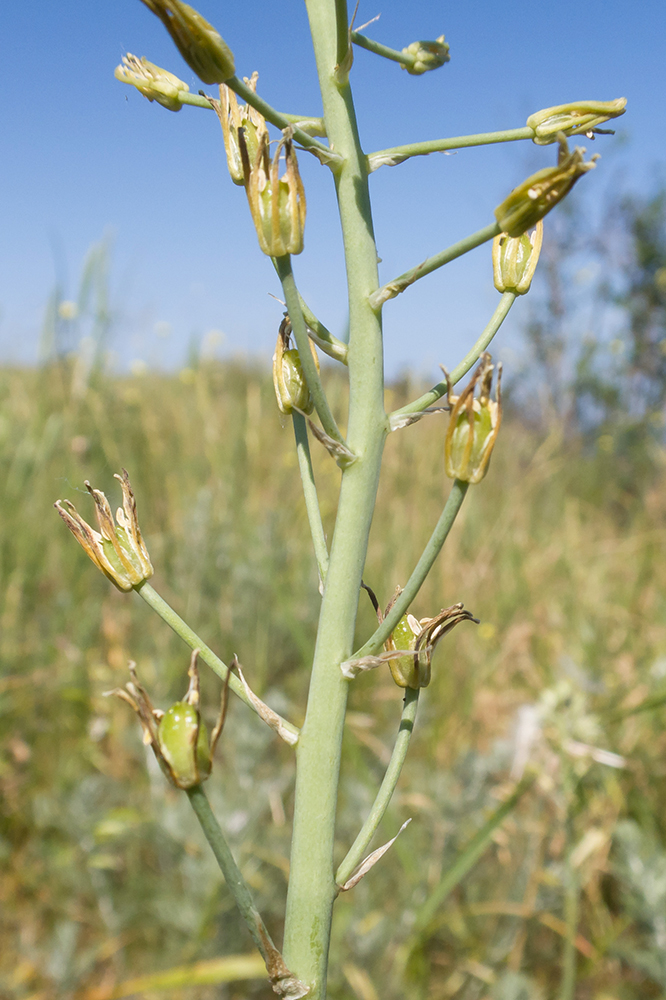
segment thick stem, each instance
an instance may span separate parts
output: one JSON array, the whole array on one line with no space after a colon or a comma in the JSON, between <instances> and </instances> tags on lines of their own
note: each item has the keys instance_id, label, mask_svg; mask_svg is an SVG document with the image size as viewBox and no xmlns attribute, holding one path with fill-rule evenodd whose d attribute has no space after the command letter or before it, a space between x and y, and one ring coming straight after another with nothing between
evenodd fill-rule
<instances>
[{"instance_id":1,"label":"thick stem","mask_svg":"<svg viewBox=\"0 0 666 1000\"><path fill-rule=\"evenodd\" d=\"M532 128L526 126L519 128L493 132L445 138L397 146L374 152L368 155L368 165L371 172L384 165L393 166L403 162L408 158L464 148L518 140L533 139L536 133Z\"/></svg>"},{"instance_id":2,"label":"thick stem","mask_svg":"<svg viewBox=\"0 0 666 1000\"><path fill-rule=\"evenodd\" d=\"M382 646L411 605L442 547L460 509L468 488L468 483L455 479L440 518L418 562L402 592L395 602L389 613L370 638L360 649L353 654L353 660L368 655L374 655Z\"/></svg>"},{"instance_id":3,"label":"thick stem","mask_svg":"<svg viewBox=\"0 0 666 1000\"><path fill-rule=\"evenodd\" d=\"M246 705L259 714L257 707L253 705L246 693L240 680L227 666L163 599L149 583L145 582L134 589L153 610L157 612L161 617L191 649L198 649L201 658L224 682L229 675L229 687ZM278 717L283 727L297 739L299 732L298 728L280 717Z\"/></svg>"},{"instance_id":4,"label":"thick stem","mask_svg":"<svg viewBox=\"0 0 666 1000\"><path fill-rule=\"evenodd\" d=\"M342 736L348 687L338 667L351 653L361 580L387 427L383 401L383 355L380 317L369 305L369 297L378 287L377 260L371 215L365 160L360 147L349 85L336 82L336 13L334 0L306 0L321 87L327 136L342 160L335 173L348 280L350 331L348 354L350 401L347 442L358 459L343 471L338 510L320 616L306 715L297 750L297 768L290 878L286 914L284 953L287 964L310 988L309 1000L324 1000L332 910L337 891L333 863L335 819Z\"/></svg>"},{"instance_id":5,"label":"thick stem","mask_svg":"<svg viewBox=\"0 0 666 1000\"><path fill-rule=\"evenodd\" d=\"M416 281L500 234L501 230L497 223L493 223L461 240L437 254L425 259L423 262L389 282L372 294L370 298L373 308L379 308L387 300L395 297Z\"/></svg>"},{"instance_id":6,"label":"thick stem","mask_svg":"<svg viewBox=\"0 0 666 1000\"><path fill-rule=\"evenodd\" d=\"M564 912L566 927L566 934L563 945L562 964L562 975L560 989L559 1000L574 1000L576 989L577 960L576 941L578 930L580 901L579 897L580 893L577 873L568 857L566 865L565 876L566 880L565 887Z\"/></svg>"},{"instance_id":7,"label":"thick stem","mask_svg":"<svg viewBox=\"0 0 666 1000\"><path fill-rule=\"evenodd\" d=\"M327 544L322 522L317 492L315 483L308 438L306 421L302 414L294 411L292 415L299 467L302 483L305 503L320 580L323 586L326 579L329 558Z\"/></svg>"},{"instance_id":8,"label":"thick stem","mask_svg":"<svg viewBox=\"0 0 666 1000\"><path fill-rule=\"evenodd\" d=\"M494 313L481 335L463 359L449 374L452 387L470 370L490 344L510 310L516 298L515 292L504 292ZM422 411L440 399L447 391L447 380L442 380L426 393L407 405L392 412L390 418Z\"/></svg>"},{"instance_id":9,"label":"thick stem","mask_svg":"<svg viewBox=\"0 0 666 1000\"><path fill-rule=\"evenodd\" d=\"M408 750L413 730L418 704L420 690L407 688L405 694L402 713L398 734L384 778L369 814L352 846L337 870L336 881L338 885L344 885L363 858L370 843L388 807L396 787Z\"/></svg>"},{"instance_id":10,"label":"thick stem","mask_svg":"<svg viewBox=\"0 0 666 1000\"><path fill-rule=\"evenodd\" d=\"M290 321L298 349L303 372L316 410L325 432L335 441L345 444L329 405L321 381L310 347L307 328L300 304L300 298L293 274L290 255L274 258L275 266L282 285Z\"/></svg>"}]
</instances>

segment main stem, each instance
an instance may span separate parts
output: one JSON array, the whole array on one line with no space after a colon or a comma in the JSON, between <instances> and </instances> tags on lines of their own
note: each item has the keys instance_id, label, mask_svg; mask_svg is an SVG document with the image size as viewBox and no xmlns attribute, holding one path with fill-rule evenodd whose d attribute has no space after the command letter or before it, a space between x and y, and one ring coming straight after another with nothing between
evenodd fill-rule
<instances>
[{"instance_id":1,"label":"main stem","mask_svg":"<svg viewBox=\"0 0 666 1000\"><path fill-rule=\"evenodd\" d=\"M380 315L369 305L369 297L378 287L377 259L373 231L365 159L360 147L350 87L335 81L337 25L334 0L306 0L319 76L327 134L332 147L344 160L334 171L348 278L350 332L348 358L350 397L347 443L358 459L343 472L337 516L319 622L306 714L297 749L297 770L290 877L285 923L284 956L288 966L310 989L309 1000L324 1000L333 903L337 892L334 874L334 833L342 738L348 687L338 665L351 654L361 579L375 500L387 423L383 402L383 354Z\"/></svg>"}]
</instances>

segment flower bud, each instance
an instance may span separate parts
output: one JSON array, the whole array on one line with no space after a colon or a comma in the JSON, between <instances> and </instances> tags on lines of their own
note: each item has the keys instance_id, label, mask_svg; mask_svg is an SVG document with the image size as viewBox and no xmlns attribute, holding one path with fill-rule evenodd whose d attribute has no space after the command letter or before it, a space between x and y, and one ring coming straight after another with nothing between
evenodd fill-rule
<instances>
[{"instance_id":1,"label":"flower bud","mask_svg":"<svg viewBox=\"0 0 666 1000\"><path fill-rule=\"evenodd\" d=\"M557 137L560 144L557 166L543 169L528 178L511 192L509 196L495 209L495 216L503 232L512 237L518 237L532 227L550 211L571 189L579 177L596 166L595 161L599 158L596 154L587 162L583 161L584 148L577 147L570 154L564 134L560 132Z\"/></svg>"},{"instance_id":2,"label":"flower bud","mask_svg":"<svg viewBox=\"0 0 666 1000\"><path fill-rule=\"evenodd\" d=\"M409 63L400 65L411 75L421 75L425 72L439 68L450 60L449 51L449 46L444 40L446 36L442 35L433 41L416 41L403 49L402 53L409 58Z\"/></svg>"},{"instance_id":3,"label":"flower bud","mask_svg":"<svg viewBox=\"0 0 666 1000\"><path fill-rule=\"evenodd\" d=\"M114 74L117 80L135 87L150 101L156 101L170 111L177 112L181 110L182 106L181 94L189 92L189 86L173 74L151 63L144 57L138 58L130 53L123 57L122 64L116 67Z\"/></svg>"},{"instance_id":4,"label":"flower bud","mask_svg":"<svg viewBox=\"0 0 666 1000\"><path fill-rule=\"evenodd\" d=\"M235 67L233 54L214 27L189 5L179 0L141 0L163 22L184 60L204 83L209 84L222 83L234 75Z\"/></svg>"},{"instance_id":5,"label":"flower bud","mask_svg":"<svg viewBox=\"0 0 666 1000\"><path fill-rule=\"evenodd\" d=\"M498 433L501 421L501 365L498 366L496 401L490 400L490 394L494 367L491 363L491 356L485 352L481 357L481 362L469 383L459 396L453 396L449 382L448 402L451 409L445 444L445 463L446 473L449 477L473 484L479 483L486 473L489 461ZM479 397L474 396L476 385L480 384Z\"/></svg>"},{"instance_id":6,"label":"flower bud","mask_svg":"<svg viewBox=\"0 0 666 1000\"><path fill-rule=\"evenodd\" d=\"M504 232L493 239L492 253L494 282L496 289L500 292L510 291L517 295L525 294L529 290L539 257L543 238L543 222L539 220L534 231L529 235L525 233L518 237L510 237Z\"/></svg>"},{"instance_id":7,"label":"flower bud","mask_svg":"<svg viewBox=\"0 0 666 1000\"><path fill-rule=\"evenodd\" d=\"M115 522L107 499L101 491L93 489L87 480L85 485L94 500L100 532L96 531L84 521L70 502L65 499L66 511L58 499L55 506L64 521L96 566L122 591L129 591L153 576L153 568L138 523L135 498L129 481L127 471L123 469L123 476L115 476L121 483L123 495L123 507L117 509Z\"/></svg>"},{"instance_id":8,"label":"flower bud","mask_svg":"<svg viewBox=\"0 0 666 1000\"><path fill-rule=\"evenodd\" d=\"M625 113L627 98L620 98L610 102L590 101L577 102L551 107L532 114L527 120L527 126L535 130L533 141L537 144L546 145L555 141L560 130L567 136L585 134L592 138L598 126Z\"/></svg>"},{"instance_id":9,"label":"flower bud","mask_svg":"<svg viewBox=\"0 0 666 1000\"><path fill-rule=\"evenodd\" d=\"M222 126L228 168L232 181L238 185L245 185L245 175L240 145L240 135L241 129L250 164L254 162L258 152L260 136L267 131L264 117L249 105L239 106L235 93L224 84L220 84L220 101L210 100ZM244 81L255 93L259 74L255 72L250 79L244 77Z\"/></svg>"},{"instance_id":10,"label":"flower bud","mask_svg":"<svg viewBox=\"0 0 666 1000\"><path fill-rule=\"evenodd\" d=\"M291 324L287 316L280 326L273 362L273 380L278 406L282 414L291 414L294 408L309 414L315 408L304 376L298 349L289 347L291 332ZM318 371L319 363L314 344L310 341L310 348Z\"/></svg>"},{"instance_id":11,"label":"flower bud","mask_svg":"<svg viewBox=\"0 0 666 1000\"><path fill-rule=\"evenodd\" d=\"M213 754L224 724L228 690L226 684L223 689L221 709L209 744L207 731L199 713L200 685L197 663L198 649L192 653L189 670L190 682L184 699L174 704L165 712L154 708L146 691L139 682L134 663L129 664L131 679L122 689L116 689L107 693L116 695L129 704L138 715L143 731L145 744L150 745L167 778L179 789L188 789L200 784L208 778L211 772Z\"/></svg>"},{"instance_id":12,"label":"flower bud","mask_svg":"<svg viewBox=\"0 0 666 1000\"><path fill-rule=\"evenodd\" d=\"M290 129L285 129L271 163L268 152L269 140L267 131L261 132L255 159L250 161L248 145L242 130L238 133L249 206L262 251L269 256L274 257L300 253L303 248L303 236L306 213L305 193L298 169L296 154L293 147ZM280 157L284 149L285 169L283 177L279 176Z\"/></svg>"},{"instance_id":13,"label":"flower bud","mask_svg":"<svg viewBox=\"0 0 666 1000\"><path fill-rule=\"evenodd\" d=\"M403 616L385 644L386 651L413 651L413 656L404 655L389 661L390 670L395 682L399 687L416 689L429 686L431 678L431 663L433 650L441 638L462 621L469 620L478 624L478 620L468 611L464 610L463 605L459 603L441 611L436 617L418 620L410 614Z\"/></svg>"}]
</instances>

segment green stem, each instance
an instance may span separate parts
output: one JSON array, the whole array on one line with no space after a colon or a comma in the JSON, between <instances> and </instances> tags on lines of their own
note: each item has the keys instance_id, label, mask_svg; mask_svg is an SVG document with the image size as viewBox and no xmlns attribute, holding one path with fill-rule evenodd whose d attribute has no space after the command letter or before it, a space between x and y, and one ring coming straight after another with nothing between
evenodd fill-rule
<instances>
[{"instance_id":1,"label":"green stem","mask_svg":"<svg viewBox=\"0 0 666 1000\"><path fill-rule=\"evenodd\" d=\"M342 67L348 58L350 43L349 34L349 22L347 4L347 0L335 0L336 20L336 62L338 67Z\"/></svg>"},{"instance_id":2,"label":"green stem","mask_svg":"<svg viewBox=\"0 0 666 1000\"><path fill-rule=\"evenodd\" d=\"M315 116L306 116L276 111L275 114L290 124L295 125L299 125L301 129L311 136L325 136L325 131L322 119ZM182 104L212 110L214 110L208 98L202 94L197 94L181 91L179 94L179 99Z\"/></svg>"},{"instance_id":3,"label":"green stem","mask_svg":"<svg viewBox=\"0 0 666 1000\"><path fill-rule=\"evenodd\" d=\"M371 172L385 165L391 166L399 164L412 157L458 149L518 140L533 139L536 131L527 126L520 128L484 133L438 139L402 145L385 149L368 154L368 167Z\"/></svg>"},{"instance_id":4,"label":"green stem","mask_svg":"<svg viewBox=\"0 0 666 1000\"><path fill-rule=\"evenodd\" d=\"M316 410L325 432L335 441L345 444L329 406L309 344L309 338L306 323L301 309L298 292L293 275L290 255L274 258L276 268L282 285L288 312L298 349L303 372Z\"/></svg>"},{"instance_id":5,"label":"green stem","mask_svg":"<svg viewBox=\"0 0 666 1000\"><path fill-rule=\"evenodd\" d=\"M348 349L347 345L334 336L318 319L298 292L298 297L301 310L308 328L309 336L328 356L346 365ZM271 258L276 271L279 276L278 258Z\"/></svg>"},{"instance_id":6,"label":"green stem","mask_svg":"<svg viewBox=\"0 0 666 1000\"><path fill-rule=\"evenodd\" d=\"M468 488L468 483L455 479L440 518L420 558L405 587L388 614L369 639L350 659L359 659L364 656L376 654L410 606L431 568L444 543L460 509Z\"/></svg>"},{"instance_id":7,"label":"green stem","mask_svg":"<svg viewBox=\"0 0 666 1000\"><path fill-rule=\"evenodd\" d=\"M302 414L294 411L292 415L297 454L306 508L320 580L323 586L326 579L329 558L327 544L322 522L317 492L315 483L308 438L306 421Z\"/></svg>"},{"instance_id":8,"label":"green stem","mask_svg":"<svg viewBox=\"0 0 666 1000\"><path fill-rule=\"evenodd\" d=\"M453 387L473 366L492 341L509 312L516 298L515 292L504 292L494 313L481 335L463 359L450 373L450 382ZM420 412L430 406L447 393L447 380L442 380L426 393L407 405L394 411L390 414L390 419L403 415Z\"/></svg>"},{"instance_id":9,"label":"green stem","mask_svg":"<svg viewBox=\"0 0 666 1000\"><path fill-rule=\"evenodd\" d=\"M278 950L275 946L255 905L251 892L238 867L201 785L187 789L187 795L205 836L217 861L226 883L265 963L270 979L275 981L286 978L289 974Z\"/></svg>"},{"instance_id":10,"label":"green stem","mask_svg":"<svg viewBox=\"0 0 666 1000\"><path fill-rule=\"evenodd\" d=\"M306 0L321 90L327 134L332 147L343 158L334 171L342 231L349 296L349 337L348 360L350 396L347 443L358 459L342 471L338 509L321 609L305 719L297 748L297 768L290 875L285 924L284 953L288 966L311 988L307 1000L325 1000L328 956L333 904L338 891L334 875L335 822L341 751L348 686L338 666L351 654L361 582L378 483L387 423L383 402L383 349L380 316L370 307L369 296L378 288L377 253L374 239L365 158L361 149L349 83L336 79L336 14L334 0Z\"/></svg>"},{"instance_id":11,"label":"green stem","mask_svg":"<svg viewBox=\"0 0 666 1000\"><path fill-rule=\"evenodd\" d=\"M201 659L224 681L229 677L229 687L243 702L259 714L257 709L248 698L239 679L227 666L163 599L147 581L134 589L152 609L156 611L161 617L191 649L198 649ZM283 727L293 735L298 737L299 732L298 728L280 717L278 717Z\"/></svg>"},{"instance_id":12,"label":"green stem","mask_svg":"<svg viewBox=\"0 0 666 1000\"><path fill-rule=\"evenodd\" d=\"M412 67L416 61L416 56L396 50L363 35L356 31L352 31L351 36L352 42L358 46L366 50L400 64L406 67Z\"/></svg>"},{"instance_id":13,"label":"green stem","mask_svg":"<svg viewBox=\"0 0 666 1000\"><path fill-rule=\"evenodd\" d=\"M224 83L248 104L256 109L269 122L281 130L291 126L294 139L304 147L310 151L321 155L322 161L332 166L339 164L340 156L329 147L311 136L306 132L293 124L292 116L287 117L276 110L258 95L245 83L234 76Z\"/></svg>"},{"instance_id":14,"label":"green stem","mask_svg":"<svg viewBox=\"0 0 666 1000\"><path fill-rule=\"evenodd\" d=\"M370 301L373 308L378 309L388 300L395 297L416 281L500 234L501 230L499 225L495 222L461 240L437 254L426 259L420 264L383 286L370 296Z\"/></svg>"},{"instance_id":15,"label":"green stem","mask_svg":"<svg viewBox=\"0 0 666 1000\"><path fill-rule=\"evenodd\" d=\"M418 910L414 927L414 932L417 937L426 930L438 910L450 894L478 861L488 846L495 831L516 806L518 802L534 783L535 775L528 775L519 782L511 796L497 808L469 842Z\"/></svg>"},{"instance_id":16,"label":"green stem","mask_svg":"<svg viewBox=\"0 0 666 1000\"><path fill-rule=\"evenodd\" d=\"M567 858L564 909L566 928L566 934L563 945L562 962L562 974L559 1000L574 1000L575 995L577 958L576 947L575 943L578 930L579 916L579 887L577 873Z\"/></svg>"},{"instance_id":17,"label":"green stem","mask_svg":"<svg viewBox=\"0 0 666 1000\"><path fill-rule=\"evenodd\" d=\"M337 870L336 881L338 885L344 885L364 857L368 847L388 807L396 786L406 757L412 734L417 710L420 690L407 688L405 694L399 730L388 767L381 785L369 814L352 846Z\"/></svg>"}]
</instances>

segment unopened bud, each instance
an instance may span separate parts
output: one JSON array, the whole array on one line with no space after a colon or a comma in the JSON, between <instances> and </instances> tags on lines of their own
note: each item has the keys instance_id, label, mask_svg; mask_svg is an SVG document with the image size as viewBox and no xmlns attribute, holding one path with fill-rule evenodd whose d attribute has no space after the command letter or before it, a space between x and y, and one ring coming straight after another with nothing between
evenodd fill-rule
<instances>
[{"instance_id":1,"label":"unopened bud","mask_svg":"<svg viewBox=\"0 0 666 1000\"><path fill-rule=\"evenodd\" d=\"M211 84L222 83L234 75L235 67L233 54L214 27L189 5L179 0L141 0L160 19L167 29L184 60L204 83Z\"/></svg>"},{"instance_id":2,"label":"unopened bud","mask_svg":"<svg viewBox=\"0 0 666 1000\"><path fill-rule=\"evenodd\" d=\"M117 509L115 522L107 499L101 491L93 489L88 481L84 482L94 501L100 532L96 531L84 521L70 502L65 500L66 510L59 499L55 505L60 515L95 565L122 591L129 591L153 576L153 568L138 523L135 498L125 469L122 476L115 476L121 483L123 495L123 507Z\"/></svg>"},{"instance_id":3,"label":"unopened bud","mask_svg":"<svg viewBox=\"0 0 666 1000\"><path fill-rule=\"evenodd\" d=\"M623 97L610 102L592 101L575 102L544 109L531 115L527 120L527 126L535 130L534 143L543 145L556 141L558 132L562 132L567 136L585 134L592 138L598 126L625 113L627 100Z\"/></svg>"},{"instance_id":4,"label":"unopened bud","mask_svg":"<svg viewBox=\"0 0 666 1000\"><path fill-rule=\"evenodd\" d=\"M314 406L303 372L298 349L289 347L291 331L291 324L286 316L280 327L273 362L273 380L278 406L282 414L291 414L294 408L310 414ZM310 348L318 371L319 363L314 344L310 341Z\"/></svg>"},{"instance_id":5,"label":"unopened bud","mask_svg":"<svg viewBox=\"0 0 666 1000\"><path fill-rule=\"evenodd\" d=\"M255 161L258 152L260 136L267 131L264 117L250 105L240 106L235 93L223 83L219 87L220 101L211 101L222 127L228 167L231 178L235 184L245 185L245 176L239 138L241 129L250 164ZM245 78L245 83L255 93L259 74L255 72L250 79Z\"/></svg>"},{"instance_id":6,"label":"unopened bud","mask_svg":"<svg viewBox=\"0 0 666 1000\"><path fill-rule=\"evenodd\" d=\"M503 232L493 240L492 254L494 283L497 290L502 293L508 291L518 295L524 294L529 290L539 257L543 238L543 223L540 219L531 235L525 233L518 237L510 237Z\"/></svg>"},{"instance_id":7,"label":"unopened bud","mask_svg":"<svg viewBox=\"0 0 666 1000\"><path fill-rule=\"evenodd\" d=\"M459 396L453 396L449 383L448 402L451 409L445 444L445 463L446 473L449 477L473 484L479 483L485 475L501 422L501 365L498 365L496 400L490 400L490 394L494 369L489 353L483 353L481 362L469 383ZM480 394L475 397L476 384L480 385Z\"/></svg>"},{"instance_id":8,"label":"unopened bud","mask_svg":"<svg viewBox=\"0 0 666 1000\"><path fill-rule=\"evenodd\" d=\"M300 253L303 248L303 237L306 214L305 194L289 129L285 129L271 163L268 151L269 143L268 132L260 133L257 152L254 162L250 161L248 149L243 132L238 132L249 206L262 251L269 256L274 257ZM285 174L279 177L280 157L284 150Z\"/></svg>"},{"instance_id":9,"label":"unopened bud","mask_svg":"<svg viewBox=\"0 0 666 1000\"><path fill-rule=\"evenodd\" d=\"M573 152L569 152L565 136L560 132L557 137L560 145L557 166L543 169L532 175L512 191L508 197L495 209L495 216L502 231L513 237L517 237L534 226L560 201L566 196L580 176L595 167L598 157L595 153L588 162L583 161L584 148L576 147Z\"/></svg>"},{"instance_id":10,"label":"unopened bud","mask_svg":"<svg viewBox=\"0 0 666 1000\"><path fill-rule=\"evenodd\" d=\"M116 67L114 74L119 81L134 86L150 101L156 101L164 107L171 111L176 112L180 111L182 107L181 95L189 92L189 86L173 74L151 63L144 57L139 58L128 52L122 59L122 64Z\"/></svg>"},{"instance_id":11,"label":"unopened bud","mask_svg":"<svg viewBox=\"0 0 666 1000\"><path fill-rule=\"evenodd\" d=\"M442 35L433 41L415 41L401 51L408 58L408 62L400 65L411 75L420 75L428 71L439 68L450 60L449 51L449 46L444 40L446 36Z\"/></svg>"}]
</instances>

